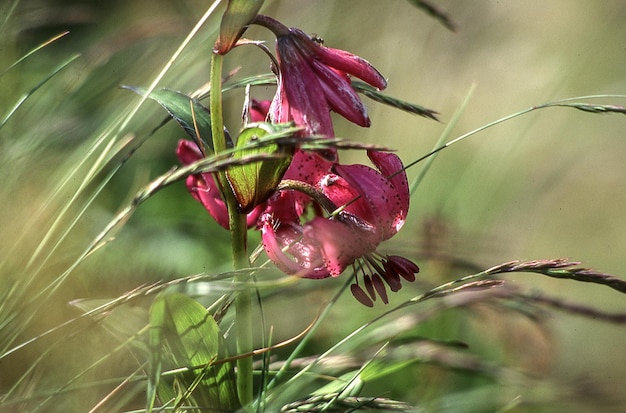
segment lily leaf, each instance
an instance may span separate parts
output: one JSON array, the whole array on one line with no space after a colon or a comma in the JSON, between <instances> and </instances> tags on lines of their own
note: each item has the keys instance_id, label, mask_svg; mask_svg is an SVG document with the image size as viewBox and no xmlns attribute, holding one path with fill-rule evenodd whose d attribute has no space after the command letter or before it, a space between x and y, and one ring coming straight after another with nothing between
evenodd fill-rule
<instances>
[{"instance_id":1,"label":"lily leaf","mask_svg":"<svg viewBox=\"0 0 626 413\"><path fill-rule=\"evenodd\" d=\"M283 146L271 141L279 137L291 135L295 130L290 124L274 125L267 123L254 123L245 128L239 136L234 157L241 158L253 155L267 154L277 156L268 159L233 167L226 171L227 178L239 204L240 212L248 213L256 206L264 202L273 194L290 164L293 153L293 146Z\"/></svg>"},{"instance_id":2,"label":"lily leaf","mask_svg":"<svg viewBox=\"0 0 626 413\"><path fill-rule=\"evenodd\" d=\"M213 154L210 114L209 109L204 106L197 100L180 92L167 89L163 89L155 90L148 94L146 89L141 87L127 86L123 86L123 88L130 90L142 96L146 96L160 104L169 114L198 145L206 151L205 155L209 155Z\"/></svg>"},{"instance_id":3,"label":"lily leaf","mask_svg":"<svg viewBox=\"0 0 626 413\"><path fill-rule=\"evenodd\" d=\"M220 54L225 54L233 47L246 29L248 25L257 14L265 0L229 0L227 8L222 18L220 29L220 34L215 49Z\"/></svg>"},{"instance_id":4,"label":"lily leaf","mask_svg":"<svg viewBox=\"0 0 626 413\"><path fill-rule=\"evenodd\" d=\"M156 298L150 310L150 324L151 328L150 343L153 353L148 399L149 412L154 402L154 393L158 392L161 399L166 400L171 397L171 386L162 386L160 375L163 355L167 355L173 368L187 367L190 371L176 376L176 386L183 391L176 397L179 404L191 401L197 405L205 406L210 409L233 411L239 407L235 384L233 363L214 364L217 359L224 357L223 339L219 327L211 315L201 304L185 295L178 293L165 293ZM192 391L197 388L197 392Z\"/></svg>"}]
</instances>

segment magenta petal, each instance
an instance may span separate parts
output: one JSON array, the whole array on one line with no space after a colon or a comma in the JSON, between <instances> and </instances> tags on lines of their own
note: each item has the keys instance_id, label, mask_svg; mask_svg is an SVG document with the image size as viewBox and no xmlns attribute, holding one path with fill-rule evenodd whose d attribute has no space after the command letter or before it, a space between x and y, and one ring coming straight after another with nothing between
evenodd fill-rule
<instances>
[{"instance_id":1,"label":"magenta petal","mask_svg":"<svg viewBox=\"0 0 626 413\"><path fill-rule=\"evenodd\" d=\"M407 176L402 162L398 156L392 153L378 151L368 150L368 155L374 164L389 181L393 185L394 190L389 201L394 204L392 208L394 215L394 219L392 225L394 233L400 230L404 223L408 212L410 200L410 196Z\"/></svg>"},{"instance_id":2,"label":"magenta petal","mask_svg":"<svg viewBox=\"0 0 626 413\"><path fill-rule=\"evenodd\" d=\"M393 187L390 182L377 171L365 165L336 165L335 168L336 173L345 179L351 187L355 189L361 197L354 204L360 204L360 209L365 212L357 215L362 219L368 222L376 229L379 236L378 243L390 237L390 233L392 217L390 206L387 202L393 191Z\"/></svg>"},{"instance_id":3,"label":"magenta petal","mask_svg":"<svg viewBox=\"0 0 626 413\"><path fill-rule=\"evenodd\" d=\"M290 31L294 37L297 37L303 46L307 47L310 54L314 56L324 64L355 76L373 86L379 89L384 89L386 86L386 81L382 75L368 62L365 59L343 50L330 48L321 45L311 40L310 37L300 30L291 28Z\"/></svg>"},{"instance_id":4,"label":"magenta petal","mask_svg":"<svg viewBox=\"0 0 626 413\"><path fill-rule=\"evenodd\" d=\"M277 39L277 46L280 63L280 76L282 80L278 86L283 89L288 102L290 114L297 126L304 126L309 134L317 134L334 137L334 131L328 106L317 77L309 63L301 53L301 49L291 36L282 36Z\"/></svg>"},{"instance_id":5,"label":"magenta petal","mask_svg":"<svg viewBox=\"0 0 626 413\"><path fill-rule=\"evenodd\" d=\"M320 217L316 217L312 221L305 225L304 234L306 239L313 239L319 242L325 265L329 273L333 276L337 276L341 273L358 258L373 251L376 246L368 242L365 242L362 232L350 225L345 224L341 222Z\"/></svg>"},{"instance_id":6,"label":"magenta petal","mask_svg":"<svg viewBox=\"0 0 626 413\"><path fill-rule=\"evenodd\" d=\"M264 219L261 227L263 244L266 251L270 259L284 272L288 274L296 274L304 268L291 260L282 250L282 246L278 243L271 219Z\"/></svg>"},{"instance_id":7,"label":"magenta petal","mask_svg":"<svg viewBox=\"0 0 626 413\"><path fill-rule=\"evenodd\" d=\"M269 112L271 104L271 101L267 100L260 100L252 99L249 110L249 120L252 122L264 122Z\"/></svg>"},{"instance_id":8,"label":"magenta petal","mask_svg":"<svg viewBox=\"0 0 626 413\"><path fill-rule=\"evenodd\" d=\"M369 217L362 216L363 219L370 220L379 229L380 241L386 240L395 234L404 224L408 210L409 202L409 193L406 175L403 171L389 180L386 176L390 169L396 169L392 172L400 170L402 166L400 159L395 154L376 151L368 151L370 158L377 167L383 169L383 174L373 169L363 165L336 165L335 169L338 175L342 176L349 184L355 188L366 201L371 211Z\"/></svg>"},{"instance_id":9,"label":"magenta petal","mask_svg":"<svg viewBox=\"0 0 626 413\"><path fill-rule=\"evenodd\" d=\"M328 174L320 180L319 185L323 193L338 207L339 207L349 204L345 209L345 211L355 216L361 217L363 219L367 219L369 212L368 206L364 200L360 199L359 195L355 188L350 185L345 179L335 174ZM358 196L359 198L355 201Z\"/></svg>"},{"instance_id":10,"label":"magenta petal","mask_svg":"<svg viewBox=\"0 0 626 413\"><path fill-rule=\"evenodd\" d=\"M319 156L317 153L305 151L298 149L294 154L291 164L284 176L284 179L292 179L297 180L316 186L324 176L328 174L333 163Z\"/></svg>"},{"instance_id":11,"label":"magenta petal","mask_svg":"<svg viewBox=\"0 0 626 413\"><path fill-rule=\"evenodd\" d=\"M368 62L365 59L343 50L323 47L317 56L321 62L337 69L352 75L381 90L386 88L387 83L384 77Z\"/></svg>"},{"instance_id":12,"label":"magenta petal","mask_svg":"<svg viewBox=\"0 0 626 413\"><path fill-rule=\"evenodd\" d=\"M301 241L302 235L301 229L295 227L287 224L280 225L279 235L274 228L274 220L269 214L265 214L261 219L261 227L263 244L268 256L276 265L282 271L288 274L300 276L306 278L326 278L331 275L323 265L323 260L316 245L309 245ZM291 256L287 255L283 250L285 247Z\"/></svg>"},{"instance_id":13,"label":"magenta petal","mask_svg":"<svg viewBox=\"0 0 626 413\"><path fill-rule=\"evenodd\" d=\"M203 158L203 156L200 150L197 145L193 142L188 140L179 140L176 151L177 156L180 162L184 165L188 165L199 160Z\"/></svg>"},{"instance_id":14,"label":"magenta petal","mask_svg":"<svg viewBox=\"0 0 626 413\"><path fill-rule=\"evenodd\" d=\"M205 173L207 174L196 174L188 177L186 181L187 188L193 197L199 201L215 220L217 222L227 230L229 227L229 219L226 205L222 199L213 177L211 174Z\"/></svg>"},{"instance_id":15,"label":"magenta petal","mask_svg":"<svg viewBox=\"0 0 626 413\"><path fill-rule=\"evenodd\" d=\"M349 79L332 69L314 60L312 63L320 80L320 85L323 90L331 109L344 117L348 120L362 127L370 127L370 121L365 107L356 92L352 87Z\"/></svg>"},{"instance_id":16,"label":"magenta petal","mask_svg":"<svg viewBox=\"0 0 626 413\"><path fill-rule=\"evenodd\" d=\"M262 240L267 253L271 260L284 272L306 278L326 278L332 275L326 264L321 241L307 235L310 230L310 223L303 227L293 222L278 222L270 214L264 214L261 219ZM276 223L278 227L274 228Z\"/></svg>"},{"instance_id":17,"label":"magenta petal","mask_svg":"<svg viewBox=\"0 0 626 413\"><path fill-rule=\"evenodd\" d=\"M202 204L219 225L226 229L229 229L229 219L226 205L222 198L212 173L199 173L188 176L186 180L186 185L188 190L193 197ZM188 165L203 158L202 154L195 143L187 140L179 140L177 147L177 155L182 164ZM247 216L247 223L248 229L256 224L258 218L265 208L264 204L255 207Z\"/></svg>"},{"instance_id":18,"label":"magenta petal","mask_svg":"<svg viewBox=\"0 0 626 413\"><path fill-rule=\"evenodd\" d=\"M222 199L212 174L208 173L191 174L186 180L186 185L189 191L194 198L199 201L217 222L227 230L229 226L229 220L226 206ZM195 143L187 140L179 140L177 147L177 155L179 159L185 166L204 158L202 154Z\"/></svg>"}]
</instances>

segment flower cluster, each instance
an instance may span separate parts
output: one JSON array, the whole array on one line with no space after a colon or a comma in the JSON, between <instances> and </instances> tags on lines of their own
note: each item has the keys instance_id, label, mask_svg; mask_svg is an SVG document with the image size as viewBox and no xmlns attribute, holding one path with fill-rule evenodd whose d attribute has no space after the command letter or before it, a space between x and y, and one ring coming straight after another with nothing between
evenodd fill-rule
<instances>
[{"instance_id":1,"label":"flower cluster","mask_svg":"<svg viewBox=\"0 0 626 413\"><path fill-rule=\"evenodd\" d=\"M409 193L406 173L399 157L392 153L370 150L366 153L374 166L340 164L335 149L319 153L297 149L283 180L291 183L247 214L247 226L260 228L264 247L270 259L285 273L315 279L338 276L349 267L353 267L356 275L351 290L357 301L371 307L378 296L387 304L387 287L394 292L401 288L401 280L413 281L419 268L408 259L393 255L381 256L376 250L379 244L395 235L405 222L409 205ZM268 17L258 15L254 22L268 28L275 33L277 40L277 90L273 101L253 101L249 113L251 121L269 120L274 123L292 122L301 127L303 136L319 135L334 137L330 112L334 111L357 125L367 127L370 123L365 107L351 85L350 76L354 76L379 89L386 88L386 81L374 67L361 58L344 51L326 47L297 29L288 28ZM228 228L228 214L212 174L197 174L189 177L186 183L190 192L223 227ZM188 164L201 158L201 152L190 141L180 141L177 153L181 163Z\"/></svg>"}]
</instances>

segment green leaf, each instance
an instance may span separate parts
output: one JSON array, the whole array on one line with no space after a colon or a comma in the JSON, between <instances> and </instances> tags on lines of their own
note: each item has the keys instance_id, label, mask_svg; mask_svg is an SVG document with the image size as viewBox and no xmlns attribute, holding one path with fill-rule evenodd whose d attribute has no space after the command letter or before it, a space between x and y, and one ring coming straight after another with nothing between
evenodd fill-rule
<instances>
[{"instance_id":1,"label":"green leaf","mask_svg":"<svg viewBox=\"0 0 626 413\"><path fill-rule=\"evenodd\" d=\"M205 406L210 409L219 409L231 412L239 407L236 391L233 363L214 364L214 362L225 355L223 340L219 327L209 312L198 302L181 293L168 293L157 296L150 310L150 323L151 327L150 342L153 352L150 380L148 405L152 406L150 398L154 396L155 389L162 388L160 375L163 354L167 354L174 368L186 367L191 370L176 376L176 385L181 390L176 400L180 403L192 401L197 405ZM158 392L162 400L171 397L172 392L171 388Z\"/></svg>"},{"instance_id":2,"label":"green leaf","mask_svg":"<svg viewBox=\"0 0 626 413\"><path fill-rule=\"evenodd\" d=\"M225 54L233 47L246 29L248 24L254 19L265 0L229 0L227 8L222 18L220 29L220 34L215 49L219 54Z\"/></svg>"},{"instance_id":3,"label":"green leaf","mask_svg":"<svg viewBox=\"0 0 626 413\"><path fill-rule=\"evenodd\" d=\"M122 87L143 96L152 99L161 105L169 114L198 145L201 148L205 148L205 155L209 155L213 154L210 114L209 109L204 106L198 101L180 92L167 89L154 90L148 95L147 90L141 87L127 86Z\"/></svg>"},{"instance_id":4,"label":"green leaf","mask_svg":"<svg viewBox=\"0 0 626 413\"><path fill-rule=\"evenodd\" d=\"M254 207L264 202L273 194L290 164L294 146L283 146L273 142L276 138L288 136L294 133L295 129L290 125L286 124L280 125L274 125L267 123L255 123L247 126L239 136L234 157L241 158L252 155L268 154L277 156L268 159L230 168L226 172L229 183L238 202L240 211L244 213L250 212Z\"/></svg>"}]
</instances>

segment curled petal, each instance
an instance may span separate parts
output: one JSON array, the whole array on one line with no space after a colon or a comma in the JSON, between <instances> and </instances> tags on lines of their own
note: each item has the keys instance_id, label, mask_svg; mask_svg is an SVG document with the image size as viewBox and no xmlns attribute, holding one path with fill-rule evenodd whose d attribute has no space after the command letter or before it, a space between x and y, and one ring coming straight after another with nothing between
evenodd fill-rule
<instances>
[{"instance_id":1,"label":"curled petal","mask_svg":"<svg viewBox=\"0 0 626 413\"><path fill-rule=\"evenodd\" d=\"M251 122L265 122L271 105L271 101L265 100L260 101L255 99L252 99L249 110L249 117Z\"/></svg>"},{"instance_id":2,"label":"curled petal","mask_svg":"<svg viewBox=\"0 0 626 413\"><path fill-rule=\"evenodd\" d=\"M188 176L186 180L187 189L194 198L201 203L214 219L225 229L229 229L229 221L227 207L222 199L212 173L200 173ZM187 140L180 140L177 147L177 155L182 164L187 165L197 161L203 158L203 156L196 144Z\"/></svg>"},{"instance_id":3,"label":"curled petal","mask_svg":"<svg viewBox=\"0 0 626 413\"><path fill-rule=\"evenodd\" d=\"M306 48L309 54L324 64L352 75L379 89L386 89L386 81L382 75L368 62L362 58L346 51L325 47L314 41L306 34L299 29L291 28L290 31L292 35L298 39L303 48Z\"/></svg>"},{"instance_id":4,"label":"curled petal","mask_svg":"<svg viewBox=\"0 0 626 413\"><path fill-rule=\"evenodd\" d=\"M312 64L318 76L320 85L332 110L341 115L350 121L362 127L370 127L370 122L366 108L353 88L349 79L345 73L337 71L314 60Z\"/></svg>"},{"instance_id":5,"label":"curled petal","mask_svg":"<svg viewBox=\"0 0 626 413\"><path fill-rule=\"evenodd\" d=\"M279 269L288 274L301 276L305 278L326 278L331 275L326 269L323 264L323 260L317 245L306 244L308 240L302 240L302 228L287 224L280 225L278 231L274 229L274 219L268 214L264 214L261 218L262 241L269 258L276 264ZM289 256L284 250L289 251Z\"/></svg>"},{"instance_id":6,"label":"curled petal","mask_svg":"<svg viewBox=\"0 0 626 413\"><path fill-rule=\"evenodd\" d=\"M199 160L203 158L201 151L195 143L188 140L179 140L176 151L177 156L180 162L184 165L188 165Z\"/></svg>"},{"instance_id":7,"label":"curled petal","mask_svg":"<svg viewBox=\"0 0 626 413\"><path fill-rule=\"evenodd\" d=\"M381 90L387 88L387 83L384 77L368 62L365 59L343 50L330 48L322 48L318 55L319 60L328 65L342 71L352 75Z\"/></svg>"},{"instance_id":8,"label":"curled petal","mask_svg":"<svg viewBox=\"0 0 626 413\"><path fill-rule=\"evenodd\" d=\"M397 233L404 223L408 212L409 200L408 182L400 160L395 154L371 150L367 152L374 164L381 172L375 170L364 165L335 165L335 172L346 180L348 184L355 188L366 203L370 213L362 218L371 222L378 228L380 236L379 242L389 238ZM387 175L399 172L394 176L388 179Z\"/></svg>"},{"instance_id":9,"label":"curled petal","mask_svg":"<svg viewBox=\"0 0 626 413\"><path fill-rule=\"evenodd\" d=\"M303 151L298 149L294 154L292 162L284 177L286 179L291 179L301 181L316 186L324 176L328 174L333 164L333 163L313 152Z\"/></svg>"},{"instance_id":10,"label":"curled petal","mask_svg":"<svg viewBox=\"0 0 626 413\"><path fill-rule=\"evenodd\" d=\"M227 208L219 193L219 191L211 174L205 173L190 176L187 178L186 183L188 189L192 196L201 203L210 214L220 225L226 229L229 229L229 221Z\"/></svg>"},{"instance_id":11,"label":"curled petal","mask_svg":"<svg viewBox=\"0 0 626 413\"><path fill-rule=\"evenodd\" d=\"M304 235L306 239L317 240L324 260L324 264L328 271L333 276L337 276L341 273L358 258L373 251L377 245L368 242L363 236L363 232L353 226L345 224L341 222L320 217L316 217L312 221L305 225Z\"/></svg>"},{"instance_id":12,"label":"curled petal","mask_svg":"<svg viewBox=\"0 0 626 413\"><path fill-rule=\"evenodd\" d=\"M410 195L407 176L400 158L394 154L380 151L368 150L368 156L374 165L376 165L382 174L387 177L394 187L394 201L398 215L394 221L393 226L396 227L396 232L401 228L408 212Z\"/></svg>"},{"instance_id":13,"label":"curled petal","mask_svg":"<svg viewBox=\"0 0 626 413\"><path fill-rule=\"evenodd\" d=\"M362 219L367 220L370 213L369 211L369 207L363 198L361 199L360 195L355 188L350 185L345 179L335 174L326 174L320 181L320 186L324 194L337 206L342 206L349 204L345 209L345 211Z\"/></svg>"},{"instance_id":14,"label":"curled petal","mask_svg":"<svg viewBox=\"0 0 626 413\"><path fill-rule=\"evenodd\" d=\"M226 229L230 228L227 207L221 196L220 192L215 181L213 174L209 173L200 173L188 176L186 180L186 185L188 190L193 197L202 204L219 225ZM177 155L182 164L187 165L197 161L203 158L202 154L195 143L187 140L179 140L177 148ZM265 203L255 207L252 211L248 213L246 219L248 228L255 225L260 215L265 208Z\"/></svg>"},{"instance_id":15,"label":"curled petal","mask_svg":"<svg viewBox=\"0 0 626 413\"><path fill-rule=\"evenodd\" d=\"M318 134L333 137L334 133L332 122L327 102L323 93L319 93L321 86L316 74L299 47L291 36L282 36L277 38L277 46L280 65L280 75L279 88L284 88L284 94L289 104L289 113L296 125L303 126L309 134ZM276 93L282 93L281 89Z\"/></svg>"}]
</instances>

